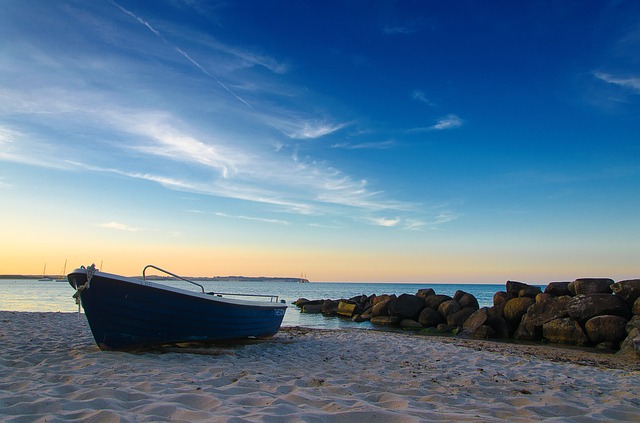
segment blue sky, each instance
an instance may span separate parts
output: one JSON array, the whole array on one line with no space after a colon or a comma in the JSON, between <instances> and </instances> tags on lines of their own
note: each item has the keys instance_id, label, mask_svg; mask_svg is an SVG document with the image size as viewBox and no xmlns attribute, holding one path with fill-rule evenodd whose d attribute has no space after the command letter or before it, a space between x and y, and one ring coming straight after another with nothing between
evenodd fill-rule
<instances>
[{"instance_id":1,"label":"blue sky","mask_svg":"<svg viewBox=\"0 0 640 423\"><path fill-rule=\"evenodd\" d=\"M449 282L502 282L506 277L540 283L584 276L606 276L619 279L637 276L640 259L640 200L640 4L634 1L590 2L262 1L209 2L189 1L3 1L0 22L0 226L4 235L0 273L37 273L45 262L55 269L68 259L73 266L103 261L105 270L133 274L150 262L190 275L296 275L303 271L311 280Z\"/></svg>"}]
</instances>

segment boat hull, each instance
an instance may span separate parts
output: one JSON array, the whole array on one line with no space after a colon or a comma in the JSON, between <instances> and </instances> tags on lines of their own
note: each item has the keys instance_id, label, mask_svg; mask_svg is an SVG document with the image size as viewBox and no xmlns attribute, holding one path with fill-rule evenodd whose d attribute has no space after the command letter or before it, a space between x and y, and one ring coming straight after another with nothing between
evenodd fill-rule
<instances>
[{"instance_id":1,"label":"boat hull","mask_svg":"<svg viewBox=\"0 0 640 423\"><path fill-rule=\"evenodd\" d=\"M93 275L88 286L86 269L77 269L68 275L69 284L78 289L78 295L96 343L103 350L121 350L142 349L169 343L194 342L207 342L255 337L262 338L273 336L278 332L286 310L285 303L239 300L175 288L153 282L99 272Z\"/></svg>"}]
</instances>

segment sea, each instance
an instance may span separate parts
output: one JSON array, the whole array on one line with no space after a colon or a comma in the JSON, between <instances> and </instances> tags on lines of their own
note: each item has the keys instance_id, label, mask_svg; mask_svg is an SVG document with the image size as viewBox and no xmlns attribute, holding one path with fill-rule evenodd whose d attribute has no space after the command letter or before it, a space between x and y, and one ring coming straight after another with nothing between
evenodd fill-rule
<instances>
[{"instance_id":1,"label":"sea","mask_svg":"<svg viewBox=\"0 0 640 423\"><path fill-rule=\"evenodd\" d=\"M283 321L283 326L295 326L330 329L350 328L373 329L372 325L367 322L357 323L347 319L335 317L327 317L320 314L303 314L292 302L300 298L312 300L321 299L342 299L361 295L402 294L414 294L421 288L433 288L437 294L453 296L456 291L461 290L474 295L478 300L480 307L492 305L494 292L505 290L505 284L439 284L417 283L382 283L312 282L307 283L264 281L199 281L207 292L212 292L276 295L289 305ZM79 312L79 308L72 296L76 292L68 283L57 281L40 281L36 279L0 279L0 310L7 311L51 312ZM182 281L163 281L162 283L190 290L199 288Z\"/></svg>"}]
</instances>

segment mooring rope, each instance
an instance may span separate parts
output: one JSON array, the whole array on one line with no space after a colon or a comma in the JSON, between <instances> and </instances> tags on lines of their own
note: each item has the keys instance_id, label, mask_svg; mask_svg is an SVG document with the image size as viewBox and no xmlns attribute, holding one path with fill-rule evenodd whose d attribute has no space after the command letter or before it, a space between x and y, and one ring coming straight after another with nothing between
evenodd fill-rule
<instances>
[{"instance_id":1,"label":"mooring rope","mask_svg":"<svg viewBox=\"0 0 640 423\"><path fill-rule=\"evenodd\" d=\"M93 264L86 268L87 279L86 283L77 287L75 292L73 296L78 306L78 315L81 311L81 292L85 290L90 288L90 283L96 271L95 264ZM84 266L81 267L84 268Z\"/></svg>"}]
</instances>

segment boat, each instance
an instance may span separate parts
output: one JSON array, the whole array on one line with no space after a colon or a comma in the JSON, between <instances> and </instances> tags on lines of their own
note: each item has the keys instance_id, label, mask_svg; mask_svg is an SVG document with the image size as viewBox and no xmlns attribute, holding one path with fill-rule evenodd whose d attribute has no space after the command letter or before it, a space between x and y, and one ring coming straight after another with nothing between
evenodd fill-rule
<instances>
[{"instance_id":1,"label":"boat","mask_svg":"<svg viewBox=\"0 0 640 423\"><path fill-rule=\"evenodd\" d=\"M67 282L66 274L66 270L67 260L65 260L64 265L59 277L54 280L57 282Z\"/></svg>"},{"instance_id":2,"label":"boat","mask_svg":"<svg viewBox=\"0 0 640 423\"><path fill-rule=\"evenodd\" d=\"M278 332L287 307L283 300L279 301L277 296L267 295L233 294L206 292L202 285L152 265L144 266L141 279L101 272L92 265L73 270L67 277L69 283L76 291L74 297L82 307L96 343L101 350L136 350L153 348L166 344L189 343L204 343L251 338L270 338ZM150 280L144 274L149 267L164 273L176 279L197 286L198 290L178 288Z\"/></svg>"},{"instance_id":3,"label":"boat","mask_svg":"<svg viewBox=\"0 0 640 423\"><path fill-rule=\"evenodd\" d=\"M53 279L47 276L46 275L46 262L44 265L43 274L42 278L38 279L38 281L45 282L49 281L53 281Z\"/></svg>"}]
</instances>

